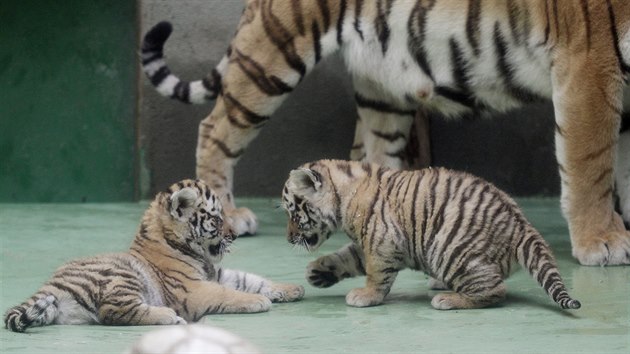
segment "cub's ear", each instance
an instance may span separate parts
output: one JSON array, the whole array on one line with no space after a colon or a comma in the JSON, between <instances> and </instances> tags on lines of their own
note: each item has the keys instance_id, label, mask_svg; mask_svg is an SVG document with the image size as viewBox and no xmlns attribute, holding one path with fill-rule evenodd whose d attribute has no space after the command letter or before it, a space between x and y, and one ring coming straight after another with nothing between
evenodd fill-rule
<instances>
[{"instance_id":1,"label":"cub's ear","mask_svg":"<svg viewBox=\"0 0 630 354\"><path fill-rule=\"evenodd\" d=\"M313 170L304 168L293 170L290 173L288 183L288 187L294 194L302 196L307 196L312 194L320 190L322 186L322 179L321 175L317 172Z\"/></svg>"},{"instance_id":2,"label":"cub's ear","mask_svg":"<svg viewBox=\"0 0 630 354\"><path fill-rule=\"evenodd\" d=\"M187 187L173 193L170 198L170 214L175 218L179 220L185 220L189 218L192 214L196 208L196 202L199 196L196 189Z\"/></svg>"}]
</instances>

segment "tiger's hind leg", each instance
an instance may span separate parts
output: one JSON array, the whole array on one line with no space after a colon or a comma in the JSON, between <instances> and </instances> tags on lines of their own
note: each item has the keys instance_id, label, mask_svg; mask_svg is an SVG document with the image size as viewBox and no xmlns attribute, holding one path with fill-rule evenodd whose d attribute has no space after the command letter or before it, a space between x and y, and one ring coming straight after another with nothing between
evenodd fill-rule
<instances>
[{"instance_id":1,"label":"tiger's hind leg","mask_svg":"<svg viewBox=\"0 0 630 354\"><path fill-rule=\"evenodd\" d=\"M553 96L556 124L556 151L562 184L562 209L568 221L573 255L582 265L611 265L630 264L630 231L626 230L621 216L614 211L613 193L614 179L614 164L619 133L619 121L622 110L622 79L615 58L599 57L611 52L607 49L594 50L580 55L568 52L559 53L558 57L571 58L571 62L559 59L553 69ZM613 63L608 67L601 63Z\"/></svg>"},{"instance_id":2,"label":"tiger's hind leg","mask_svg":"<svg viewBox=\"0 0 630 354\"><path fill-rule=\"evenodd\" d=\"M405 106L393 99L368 78L359 77L355 75L352 80L356 92L355 97L359 117L356 128L351 159L356 160L361 160L396 169L405 168L407 159L406 150L411 128L416 110Z\"/></svg>"},{"instance_id":3,"label":"tiger's hind leg","mask_svg":"<svg viewBox=\"0 0 630 354\"><path fill-rule=\"evenodd\" d=\"M196 156L196 169L197 177L205 180L221 198L226 214L231 220L236 235L255 234L257 227L256 216L248 209L235 207L232 193L233 187L233 172L235 165L249 144L254 139L276 109L315 65L320 60L337 49L339 45L337 41L320 41L314 47L311 33L305 34L301 24L292 21L297 16L287 16L280 22L274 13L291 13L296 10L293 6L300 6L305 13L320 13L318 2L305 1L298 4L287 2L276 2L271 10L272 2L252 2L246 11L238 31L231 44L229 58L222 81L222 91L211 114L200 123ZM314 22L313 27L322 38L335 27L321 28ZM333 24L334 15L330 19Z\"/></svg>"},{"instance_id":4,"label":"tiger's hind leg","mask_svg":"<svg viewBox=\"0 0 630 354\"><path fill-rule=\"evenodd\" d=\"M248 145L258 134L270 115L281 102L280 97L271 97L261 91L249 81L245 72L235 64L231 63L224 79L224 87L223 92L218 98L212 113L200 123L196 157L196 176L208 183L221 200L225 213L229 217L231 226L237 235L254 234L258 226L256 216L248 208L236 208L232 192L233 188L233 171L236 164Z\"/></svg>"},{"instance_id":5,"label":"tiger's hind leg","mask_svg":"<svg viewBox=\"0 0 630 354\"><path fill-rule=\"evenodd\" d=\"M473 268L469 269L452 281L452 287L455 292L446 292L437 294L432 298L431 305L436 309L442 310L459 309L469 309L486 307L500 302L506 297L506 288L499 267L495 265L481 265Z\"/></svg>"}]
</instances>

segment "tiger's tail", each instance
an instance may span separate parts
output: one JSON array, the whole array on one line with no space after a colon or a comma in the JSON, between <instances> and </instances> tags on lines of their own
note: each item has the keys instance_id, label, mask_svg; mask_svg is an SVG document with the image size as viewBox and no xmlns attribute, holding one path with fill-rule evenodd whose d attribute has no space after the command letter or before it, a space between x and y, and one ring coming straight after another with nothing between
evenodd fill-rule
<instances>
[{"instance_id":1,"label":"tiger's tail","mask_svg":"<svg viewBox=\"0 0 630 354\"><path fill-rule=\"evenodd\" d=\"M184 81L172 74L166 63L163 53L163 48L164 44L172 32L172 26L170 22L162 21L157 24L148 31L144 37L141 49L142 66L143 70L153 85L160 94L186 103L199 104L205 103L216 98L221 90L221 80L222 76L218 69L227 63L227 55L223 57L217 68L213 69L209 76L200 80L190 82Z\"/></svg>"},{"instance_id":2,"label":"tiger's tail","mask_svg":"<svg viewBox=\"0 0 630 354\"><path fill-rule=\"evenodd\" d=\"M57 305L57 299L55 296L39 293L23 303L8 310L5 314L4 322L7 329L16 332L24 332L27 328L47 325L53 323L59 313Z\"/></svg>"},{"instance_id":3,"label":"tiger's tail","mask_svg":"<svg viewBox=\"0 0 630 354\"><path fill-rule=\"evenodd\" d=\"M578 309L582 306L579 301L571 298L568 293L559 273L555 260L550 248L538 231L534 229L531 225L526 224L522 237L518 243L516 249L516 259L530 274L548 294L562 309Z\"/></svg>"}]
</instances>

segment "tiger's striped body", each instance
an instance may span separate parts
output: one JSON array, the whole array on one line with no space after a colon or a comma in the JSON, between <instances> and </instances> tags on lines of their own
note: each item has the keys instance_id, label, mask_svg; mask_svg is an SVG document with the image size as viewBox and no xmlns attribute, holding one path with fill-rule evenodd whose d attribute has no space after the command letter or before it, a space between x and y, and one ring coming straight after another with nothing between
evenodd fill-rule
<instances>
[{"instance_id":1,"label":"tiger's striped body","mask_svg":"<svg viewBox=\"0 0 630 354\"><path fill-rule=\"evenodd\" d=\"M152 325L184 324L212 313L247 313L267 311L272 301L292 301L302 298L304 289L300 286L277 284L253 274L221 268L216 264L227 250L234 237L229 225L223 222L222 207L216 195L201 181L184 180L170 187L168 192L159 193L146 212L129 252L105 255L71 261L60 267L43 287L23 303L8 310L5 315L5 326L12 331L23 332L29 327L53 324Z\"/></svg>"},{"instance_id":2,"label":"tiger's striped body","mask_svg":"<svg viewBox=\"0 0 630 354\"><path fill-rule=\"evenodd\" d=\"M226 199L226 212L233 217L237 233L255 233L257 219L248 209L234 207L232 195L233 167L246 148L275 110L321 59L336 51L341 53L353 78L359 115L351 158L394 168L405 168L403 159L414 114L420 106L452 116L489 111L503 111L539 100L552 99L555 107L557 156L562 184L562 206L569 223L574 256L583 264L630 264L630 233L624 227L622 218L613 209L613 194L616 175L618 188L630 187L629 149L616 149L622 111L622 97L630 72L630 2L622 0L435 0L250 0L226 55L208 78L190 83L182 81L170 73L163 58L162 48L171 30L170 24L161 23L148 32L143 45L143 68L160 93L187 102L198 103L217 98L212 113L200 123L197 151L197 174L208 181ZM622 189L620 206L625 218L630 222L630 196Z\"/></svg>"},{"instance_id":3,"label":"tiger's striped body","mask_svg":"<svg viewBox=\"0 0 630 354\"><path fill-rule=\"evenodd\" d=\"M328 287L345 278L361 275L367 275L366 287L352 290L345 299L349 305L360 307L378 305L389 292L398 272L406 268L423 271L434 279L434 284L440 284L455 293L440 293L433 298L432 305L437 309L476 308L495 304L504 298L506 291L503 279L511 273L515 262L520 263L562 308L579 308L581 303L570 298L562 281L550 249L540 234L531 226L513 200L491 184L473 176L440 168L415 171L401 171L364 163L329 160L321 160L292 171L283 191L283 206L289 214L288 239L290 243L302 245L309 250L316 250L337 229L343 229L353 242L332 254L321 257L309 264L306 274L308 282L317 287Z\"/></svg>"}]
</instances>

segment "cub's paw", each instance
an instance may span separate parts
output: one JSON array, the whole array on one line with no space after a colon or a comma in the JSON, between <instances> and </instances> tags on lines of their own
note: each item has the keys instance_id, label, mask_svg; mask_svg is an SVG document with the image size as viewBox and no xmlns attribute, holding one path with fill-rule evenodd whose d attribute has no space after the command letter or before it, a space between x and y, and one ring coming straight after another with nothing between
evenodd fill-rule
<instances>
[{"instance_id":1,"label":"cub's paw","mask_svg":"<svg viewBox=\"0 0 630 354\"><path fill-rule=\"evenodd\" d=\"M306 270L306 279L312 286L320 288L326 288L338 283L341 279L341 277L337 275L337 267L330 261L328 257L324 256L319 258L314 261L309 263Z\"/></svg>"},{"instance_id":2,"label":"cub's paw","mask_svg":"<svg viewBox=\"0 0 630 354\"><path fill-rule=\"evenodd\" d=\"M230 210L226 210L226 214L230 222L233 231L237 236L252 235L256 233L258 227L258 223L257 219L255 215L250 209L246 208L238 208Z\"/></svg>"},{"instance_id":3,"label":"cub's paw","mask_svg":"<svg viewBox=\"0 0 630 354\"><path fill-rule=\"evenodd\" d=\"M383 294L375 290L367 288L357 288L352 290L348 293L346 297L346 301L347 305L355 307L366 307L378 305L382 303L384 298Z\"/></svg>"},{"instance_id":4,"label":"cub's paw","mask_svg":"<svg viewBox=\"0 0 630 354\"><path fill-rule=\"evenodd\" d=\"M621 265L630 264L630 231L614 231L600 236L587 239L583 239L573 244L573 256L583 265L596 265L600 266L611 265Z\"/></svg>"},{"instance_id":5,"label":"cub's paw","mask_svg":"<svg viewBox=\"0 0 630 354\"><path fill-rule=\"evenodd\" d=\"M155 322L152 324L165 325L182 325L187 324L187 321L178 315L173 309L165 307L153 307L150 314L154 319L154 321L148 321L151 322Z\"/></svg>"},{"instance_id":6,"label":"cub's paw","mask_svg":"<svg viewBox=\"0 0 630 354\"><path fill-rule=\"evenodd\" d=\"M180 325L186 325L187 323L187 321L181 317L180 316L176 316L175 323L173 324Z\"/></svg>"},{"instance_id":7,"label":"cub's paw","mask_svg":"<svg viewBox=\"0 0 630 354\"><path fill-rule=\"evenodd\" d=\"M443 293L435 295L432 299L431 304L435 309L442 310L447 310L463 308L462 299L461 295L454 293Z\"/></svg>"},{"instance_id":8,"label":"cub's paw","mask_svg":"<svg viewBox=\"0 0 630 354\"><path fill-rule=\"evenodd\" d=\"M270 293L265 295L273 302L290 302L299 300L303 298L305 292L304 287L300 285L286 284L273 284L272 288Z\"/></svg>"}]
</instances>

